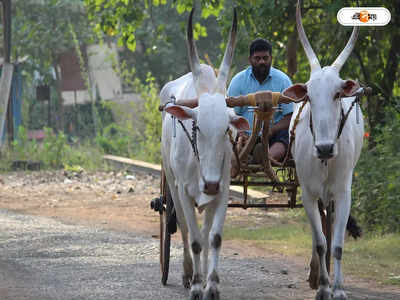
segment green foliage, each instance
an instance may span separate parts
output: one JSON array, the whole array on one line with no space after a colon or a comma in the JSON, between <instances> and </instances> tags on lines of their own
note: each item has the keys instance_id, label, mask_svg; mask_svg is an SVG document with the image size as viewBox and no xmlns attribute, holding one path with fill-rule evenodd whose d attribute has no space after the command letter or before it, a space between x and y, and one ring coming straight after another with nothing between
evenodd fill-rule
<instances>
[{"instance_id":1,"label":"green foliage","mask_svg":"<svg viewBox=\"0 0 400 300\"><path fill-rule=\"evenodd\" d=\"M42 161L46 166L54 168L59 168L63 166L64 160L66 154L69 149L69 145L67 143L67 137L61 132L55 134L51 128L44 128L45 136L39 156L40 161Z\"/></svg>"},{"instance_id":2,"label":"green foliage","mask_svg":"<svg viewBox=\"0 0 400 300\"><path fill-rule=\"evenodd\" d=\"M128 157L133 157L147 161L157 163L161 163L161 151L160 147L161 131L161 114L158 110L159 102L159 88L153 76L148 72L146 82L143 84L137 76L134 69L129 69L125 62L122 62L118 71L125 85L137 94L143 100L135 100L130 107L119 105L115 103L112 108L114 112L119 118L114 122L105 127L102 132L96 138L96 143L105 153Z\"/></svg>"},{"instance_id":3,"label":"green foliage","mask_svg":"<svg viewBox=\"0 0 400 300\"><path fill-rule=\"evenodd\" d=\"M74 24L78 40L86 42L93 38L93 33L89 26L82 1L78 0L44 0L40 1L28 0L14 0L13 5L12 46L12 53L14 59L27 56L28 60L23 66L31 72L34 70L39 71L43 78L44 83L53 83L53 72L51 69L58 61L58 55L67 50L74 48L73 38L70 29L69 24Z\"/></svg>"},{"instance_id":4,"label":"green foliage","mask_svg":"<svg viewBox=\"0 0 400 300\"><path fill-rule=\"evenodd\" d=\"M399 182L400 174L400 141L398 138L400 135L400 114L390 113L392 122L390 126L386 126L380 131L383 133L376 138L376 146L372 149L364 148L356 169L356 175L353 182L353 210L360 219L366 228L371 231L376 230L383 233L388 232L400 232L400 186Z\"/></svg>"},{"instance_id":5,"label":"green foliage","mask_svg":"<svg viewBox=\"0 0 400 300\"><path fill-rule=\"evenodd\" d=\"M46 137L42 142L38 142L28 139L26 130L22 125L18 129L18 139L14 141L11 148L7 149L1 153L0 171L9 171L13 161L32 161L41 162L41 169L65 168L70 170L83 168L87 170L100 169L103 165L102 151L88 142L71 146L67 142L67 138L63 133L55 134L51 128L44 128Z\"/></svg>"},{"instance_id":6,"label":"green foliage","mask_svg":"<svg viewBox=\"0 0 400 300\"><path fill-rule=\"evenodd\" d=\"M13 147L13 159L16 160L28 160L33 158L31 157L37 157L39 151L39 147L35 140L29 141L27 136L27 132L25 128L21 125L18 129L18 139L14 140L12 145Z\"/></svg>"},{"instance_id":7,"label":"green foliage","mask_svg":"<svg viewBox=\"0 0 400 300\"><path fill-rule=\"evenodd\" d=\"M85 142L85 143L69 147L65 157L63 160L64 169L67 170L76 172L82 170L82 169L87 170L98 170L104 168L103 152L97 147L89 142Z\"/></svg>"},{"instance_id":8,"label":"green foliage","mask_svg":"<svg viewBox=\"0 0 400 300\"><path fill-rule=\"evenodd\" d=\"M133 152L132 143L132 138L129 129L126 128L114 123L111 123L103 129L103 133L95 138L97 145L101 148L104 153L128 157L132 156Z\"/></svg>"},{"instance_id":9,"label":"green foliage","mask_svg":"<svg viewBox=\"0 0 400 300\"><path fill-rule=\"evenodd\" d=\"M145 99L144 106L144 110L140 117L145 125L144 136L143 134L141 138L140 145L144 154L143 159L154 162L159 163L161 162L161 150L160 146L162 122L161 114L158 110L159 102L159 89L155 82L155 79L149 73L145 85L138 84L137 88L139 89L141 96Z\"/></svg>"}]
</instances>

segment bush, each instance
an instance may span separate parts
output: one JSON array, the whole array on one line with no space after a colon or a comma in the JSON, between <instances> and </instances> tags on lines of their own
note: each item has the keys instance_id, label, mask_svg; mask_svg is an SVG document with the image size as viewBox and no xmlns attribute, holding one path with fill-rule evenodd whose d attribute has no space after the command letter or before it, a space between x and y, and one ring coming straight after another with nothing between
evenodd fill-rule
<instances>
[{"instance_id":1,"label":"bush","mask_svg":"<svg viewBox=\"0 0 400 300\"><path fill-rule=\"evenodd\" d=\"M45 137L42 145L41 146L41 150L39 155L40 161L42 161L46 167L57 168L61 168L65 162L66 153L70 150L70 146L68 144L66 135L62 132L55 134L51 128L44 128L45 132Z\"/></svg>"},{"instance_id":2,"label":"bush","mask_svg":"<svg viewBox=\"0 0 400 300\"><path fill-rule=\"evenodd\" d=\"M34 141L29 141L27 137L26 129L21 126L18 129L18 139L14 141L11 148L7 149L1 153L0 168L1 171L7 171L11 170L12 161L41 161L41 169L73 168L98 169L103 166L102 151L95 145L88 143L79 145L77 144L72 146L67 143L67 137L62 133L55 134L51 128L44 128L46 137L41 144Z\"/></svg>"},{"instance_id":3,"label":"bush","mask_svg":"<svg viewBox=\"0 0 400 300\"><path fill-rule=\"evenodd\" d=\"M158 109L160 101L159 98L159 89L155 81L155 78L148 74L146 81L146 85L138 85L137 87L143 99L145 99L144 106L144 111L141 113L140 118L145 125L144 133L140 139L140 149L139 158L156 163L161 163L161 140L162 118L161 113Z\"/></svg>"},{"instance_id":4,"label":"bush","mask_svg":"<svg viewBox=\"0 0 400 300\"><path fill-rule=\"evenodd\" d=\"M96 137L96 142L99 147L104 151L104 153L122 156L129 157L133 154L132 138L130 134L129 129L125 128L114 123L112 123L105 127L102 134Z\"/></svg>"},{"instance_id":5,"label":"bush","mask_svg":"<svg viewBox=\"0 0 400 300\"><path fill-rule=\"evenodd\" d=\"M382 129L382 134L375 139L376 145L373 149L369 150L365 146L357 166L353 186L353 210L368 231L376 231L384 233L391 232L400 232L400 155L399 151L400 147L400 114L394 114L390 125Z\"/></svg>"}]
</instances>

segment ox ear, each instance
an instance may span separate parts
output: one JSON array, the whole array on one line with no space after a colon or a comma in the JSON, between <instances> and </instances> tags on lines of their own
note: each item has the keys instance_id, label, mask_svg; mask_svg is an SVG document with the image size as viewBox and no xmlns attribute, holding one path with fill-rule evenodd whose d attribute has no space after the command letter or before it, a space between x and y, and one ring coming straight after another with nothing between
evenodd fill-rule
<instances>
[{"instance_id":1,"label":"ox ear","mask_svg":"<svg viewBox=\"0 0 400 300\"><path fill-rule=\"evenodd\" d=\"M296 102L304 100L307 94L307 88L306 84L300 83L296 84L295 84L289 87L282 92L282 94L286 96L296 100Z\"/></svg>"},{"instance_id":2,"label":"ox ear","mask_svg":"<svg viewBox=\"0 0 400 300\"><path fill-rule=\"evenodd\" d=\"M168 105L164 110L169 113L171 114L180 120L184 120L192 118L195 119L196 114L194 110L186 107L175 105Z\"/></svg>"},{"instance_id":3,"label":"ox ear","mask_svg":"<svg viewBox=\"0 0 400 300\"><path fill-rule=\"evenodd\" d=\"M249 124L247 120L248 119L242 118L244 117L234 115L230 117L230 123L236 130L241 131L249 130L250 128Z\"/></svg>"},{"instance_id":4,"label":"ox ear","mask_svg":"<svg viewBox=\"0 0 400 300\"><path fill-rule=\"evenodd\" d=\"M353 95L360 87L359 83L357 81L351 80L348 80L344 81L342 88L343 89L343 93L344 95L349 97Z\"/></svg>"}]
</instances>

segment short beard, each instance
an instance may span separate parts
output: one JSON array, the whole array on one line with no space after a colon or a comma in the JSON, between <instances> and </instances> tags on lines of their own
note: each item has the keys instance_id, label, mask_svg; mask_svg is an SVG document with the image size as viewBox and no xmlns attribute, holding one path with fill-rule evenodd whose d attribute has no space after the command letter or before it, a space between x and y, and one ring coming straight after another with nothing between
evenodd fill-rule
<instances>
[{"instance_id":1,"label":"short beard","mask_svg":"<svg viewBox=\"0 0 400 300\"><path fill-rule=\"evenodd\" d=\"M253 67L253 72L256 78L263 78L265 79L268 75L270 71L270 67L267 66L264 68L257 67Z\"/></svg>"}]
</instances>

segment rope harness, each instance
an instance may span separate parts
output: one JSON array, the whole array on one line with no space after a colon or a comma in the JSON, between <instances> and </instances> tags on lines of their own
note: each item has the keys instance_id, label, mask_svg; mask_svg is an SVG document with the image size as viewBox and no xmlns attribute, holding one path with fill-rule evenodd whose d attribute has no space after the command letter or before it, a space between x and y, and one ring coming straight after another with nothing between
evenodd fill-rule
<instances>
[{"instance_id":1,"label":"rope harness","mask_svg":"<svg viewBox=\"0 0 400 300\"><path fill-rule=\"evenodd\" d=\"M195 120L192 120L192 134L190 135L186 128L181 120L178 120L178 122L181 126L190 142L194 155L197 159L199 162L199 156L197 144L197 130L199 130L199 128L196 123ZM176 104L176 99L174 95L171 95L170 100L164 104L162 109L163 109L169 104ZM176 135L176 117L172 115L171 114L171 118L173 119L173 136L175 139Z\"/></svg>"}]
</instances>

